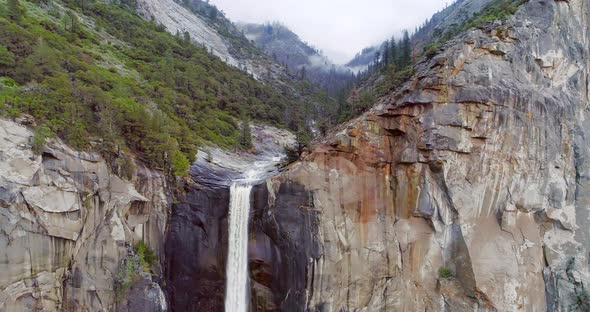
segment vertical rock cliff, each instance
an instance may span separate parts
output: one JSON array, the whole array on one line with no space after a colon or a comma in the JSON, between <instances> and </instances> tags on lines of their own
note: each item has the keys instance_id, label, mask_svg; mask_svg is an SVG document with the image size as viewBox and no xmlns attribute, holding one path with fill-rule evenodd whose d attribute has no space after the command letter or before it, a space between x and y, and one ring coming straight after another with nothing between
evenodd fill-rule
<instances>
[{"instance_id":1,"label":"vertical rock cliff","mask_svg":"<svg viewBox=\"0 0 590 312\"><path fill-rule=\"evenodd\" d=\"M590 186L590 126L588 122L590 41L589 0L554 1L531 0L520 7L517 13L507 21L491 23L465 33L447 43L440 54L417 65L415 75L396 92L380 100L372 110L338 129L317 145L309 155L269 182L270 204L265 214L278 219L285 214L306 213L316 215L310 227L318 231L307 233L318 246L317 253L307 253L303 271L296 274L299 281L306 285L297 310L326 311L472 311L569 311L589 284L590 205L588 194ZM297 232L307 224L291 229L285 226L281 229L292 246L289 250L303 250L307 243L299 239ZM278 303L291 300L293 292L285 291ZM291 304L282 309L294 309Z\"/></svg>"},{"instance_id":2,"label":"vertical rock cliff","mask_svg":"<svg viewBox=\"0 0 590 312\"><path fill-rule=\"evenodd\" d=\"M161 256L167 216L168 201L166 180L162 174L138 165L129 182L112 173L106 161L97 154L77 152L58 142L51 143L40 156L34 155L31 149L32 132L13 122L0 119L0 311L166 311L166 300L163 292L150 274L136 271L134 275L122 276L122 269L134 256L132 244L143 240ZM115 284L123 278L128 278L126 288L117 290ZM156 276L161 269L155 268Z\"/></svg>"}]
</instances>

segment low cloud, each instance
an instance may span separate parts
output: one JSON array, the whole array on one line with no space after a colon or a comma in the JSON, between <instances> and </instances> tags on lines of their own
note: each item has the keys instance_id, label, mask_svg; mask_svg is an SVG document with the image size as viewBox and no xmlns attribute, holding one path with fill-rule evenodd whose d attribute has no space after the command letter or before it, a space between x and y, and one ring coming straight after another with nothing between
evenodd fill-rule
<instances>
[{"instance_id":1,"label":"low cloud","mask_svg":"<svg viewBox=\"0 0 590 312\"><path fill-rule=\"evenodd\" d=\"M399 0L228 0L211 0L217 7L225 12L228 17L234 21L261 23L277 20L283 23L296 33L304 40L317 47L337 63L345 63L364 47L378 43L404 29L412 30L428 18L451 2L443 0L419 0L415 1Z\"/></svg>"}]
</instances>

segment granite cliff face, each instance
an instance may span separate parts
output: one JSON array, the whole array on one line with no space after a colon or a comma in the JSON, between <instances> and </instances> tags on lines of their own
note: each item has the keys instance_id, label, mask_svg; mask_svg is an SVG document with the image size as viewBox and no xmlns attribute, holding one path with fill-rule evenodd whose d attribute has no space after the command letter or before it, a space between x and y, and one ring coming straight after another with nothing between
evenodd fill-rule
<instances>
[{"instance_id":1,"label":"granite cliff face","mask_svg":"<svg viewBox=\"0 0 590 312\"><path fill-rule=\"evenodd\" d=\"M59 142L50 143L41 156L34 155L30 147L32 132L13 122L0 119L0 311L166 311L166 299L160 287L149 274L141 274L128 281L130 288L117 294L114 286L124 260L134 256L131 245L142 239L159 254L162 249L167 217L168 198L166 194L166 179L159 172L142 167L139 163L131 181L124 180L112 173L104 159L96 154L74 151Z\"/></svg>"},{"instance_id":2,"label":"granite cliff face","mask_svg":"<svg viewBox=\"0 0 590 312\"><path fill-rule=\"evenodd\" d=\"M571 311L590 281L590 124L587 117L590 103L590 41L589 0L529 0L508 21L492 23L469 31L447 43L439 54L417 65L414 76L397 91L381 99L369 112L331 132L298 162L252 189L249 250L251 311ZM229 194L227 181L236 177L235 171L255 161L247 157L237 161L214 149L211 162L203 153L192 169L192 175L173 195L162 174L136 163L137 169L129 181L116 176L100 155L74 151L59 142L52 142L40 157L31 153L31 131L13 122L0 120L0 311L162 311L168 309L176 311L223 311ZM121 272L137 259L131 246L142 239L157 253L161 266L152 274L140 274L131 280L123 297L114 290ZM452 272L452 278L442 278L440 268ZM260 142L277 141L275 137L266 137ZM167 301L159 284L166 285Z\"/></svg>"},{"instance_id":3,"label":"granite cliff face","mask_svg":"<svg viewBox=\"0 0 590 312\"><path fill-rule=\"evenodd\" d=\"M281 213L288 198L288 208L317 214L313 239L319 246L318 254L308 253L305 275L299 277L306 285L300 310L325 311L367 310L372 311L570 311L576 298L590 283L588 266L590 211L588 192L590 188L590 125L587 120L589 100L589 0L556 1L531 0L506 22L497 22L470 31L447 43L440 54L419 64L412 79L390 96L381 99L372 110L338 129L317 145L309 155L269 182L269 214ZM280 191L293 185L301 186L300 196ZM289 241L302 251L308 246L294 235ZM440 267L454 272L454 279L439 278ZM306 205L293 204L293 196Z\"/></svg>"},{"instance_id":4,"label":"granite cliff face","mask_svg":"<svg viewBox=\"0 0 590 312\"><path fill-rule=\"evenodd\" d=\"M417 65L415 76L396 92L380 100L371 111L333 131L299 162L253 189L249 253L251 311L570 311L590 281L588 269L589 204L588 200L590 145L586 117L589 100L589 42L588 1L559 2L530 0L507 22L497 22L469 31L448 43L440 54ZM168 273L167 278L172 309L180 311L222 311L225 273L228 194L227 185L213 181L223 175L197 169L194 181L173 211L167 245ZM441 278L440 268L452 272L453 278Z\"/></svg>"}]
</instances>

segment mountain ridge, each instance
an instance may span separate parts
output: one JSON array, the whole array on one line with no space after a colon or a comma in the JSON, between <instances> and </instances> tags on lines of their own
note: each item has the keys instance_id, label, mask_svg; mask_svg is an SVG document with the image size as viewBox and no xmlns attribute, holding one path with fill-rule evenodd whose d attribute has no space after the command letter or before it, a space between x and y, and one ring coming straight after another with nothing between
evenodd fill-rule
<instances>
[{"instance_id":1,"label":"mountain ridge","mask_svg":"<svg viewBox=\"0 0 590 312\"><path fill-rule=\"evenodd\" d=\"M319 86L331 95L335 95L353 81L354 77L352 71L347 67L334 64L329 58L321 53L321 51L311 46L287 27L279 22L273 22L264 24L246 23L239 23L237 26L249 40L250 40L267 55L272 57L275 61L287 68L303 79L307 79L314 84Z\"/></svg>"}]
</instances>

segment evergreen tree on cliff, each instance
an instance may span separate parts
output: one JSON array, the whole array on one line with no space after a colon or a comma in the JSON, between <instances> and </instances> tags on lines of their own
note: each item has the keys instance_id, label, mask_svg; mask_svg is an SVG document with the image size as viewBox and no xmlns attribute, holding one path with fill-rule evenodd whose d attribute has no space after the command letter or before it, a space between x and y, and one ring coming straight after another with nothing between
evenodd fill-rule
<instances>
[{"instance_id":1,"label":"evergreen tree on cliff","mask_svg":"<svg viewBox=\"0 0 590 312\"><path fill-rule=\"evenodd\" d=\"M407 66L411 64L411 58L412 50L410 37L408 31L404 31L403 38L401 44L401 66L403 67Z\"/></svg>"},{"instance_id":2,"label":"evergreen tree on cliff","mask_svg":"<svg viewBox=\"0 0 590 312\"><path fill-rule=\"evenodd\" d=\"M389 51L389 55L390 63L395 64L397 67L398 63L398 57L399 59L398 50L398 46L395 37L392 37L390 41Z\"/></svg>"},{"instance_id":3,"label":"evergreen tree on cliff","mask_svg":"<svg viewBox=\"0 0 590 312\"><path fill-rule=\"evenodd\" d=\"M247 120L243 120L241 124L241 135L239 141L239 146L240 148L245 150L249 149L253 147L252 142L252 138L250 126Z\"/></svg>"}]
</instances>

